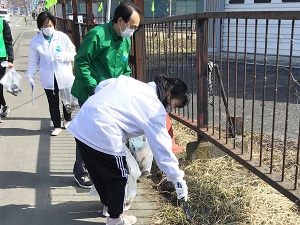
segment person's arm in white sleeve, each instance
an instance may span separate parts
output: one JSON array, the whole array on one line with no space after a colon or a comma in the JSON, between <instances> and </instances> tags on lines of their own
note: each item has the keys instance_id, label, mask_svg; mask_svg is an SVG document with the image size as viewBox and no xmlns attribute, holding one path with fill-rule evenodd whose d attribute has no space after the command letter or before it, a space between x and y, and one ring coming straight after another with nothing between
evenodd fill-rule
<instances>
[{"instance_id":1,"label":"person's arm in white sleeve","mask_svg":"<svg viewBox=\"0 0 300 225\"><path fill-rule=\"evenodd\" d=\"M39 69L39 62L40 60L39 55L37 49L33 40L32 40L30 44L30 53L29 57L28 66L26 73L26 76L30 85L34 86L34 80L36 71Z\"/></svg>"},{"instance_id":2,"label":"person's arm in white sleeve","mask_svg":"<svg viewBox=\"0 0 300 225\"><path fill-rule=\"evenodd\" d=\"M184 199L186 202L188 198L188 188L185 180L183 180L184 175L184 171L180 170L179 167L178 161L176 157L172 151L172 140L168 132L166 125L166 114L152 118L144 124L144 131L147 138L155 159L158 166L167 176L168 181L173 182L177 195L177 199Z\"/></svg>"},{"instance_id":3,"label":"person's arm in white sleeve","mask_svg":"<svg viewBox=\"0 0 300 225\"><path fill-rule=\"evenodd\" d=\"M170 136L166 127L166 114L152 118L144 124L144 131L147 138L155 159L158 166L167 176L168 181L170 181L174 183L178 181L180 182L183 181L184 171L180 170L178 161L176 157L172 151L172 140Z\"/></svg>"}]
</instances>

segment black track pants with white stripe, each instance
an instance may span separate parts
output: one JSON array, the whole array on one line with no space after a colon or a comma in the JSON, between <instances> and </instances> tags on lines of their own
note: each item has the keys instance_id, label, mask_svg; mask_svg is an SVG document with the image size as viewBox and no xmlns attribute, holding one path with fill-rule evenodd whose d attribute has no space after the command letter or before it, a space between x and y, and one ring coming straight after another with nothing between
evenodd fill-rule
<instances>
[{"instance_id":1,"label":"black track pants with white stripe","mask_svg":"<svg viewBox=\"0 0 300 225\"><path fill-rule=\"evenodd\" d=\"M126 187L128 176L128 172L126 160L126 156L115 156L106 154L98 151L88 146L75 138L78 147L82 157L85 164L96 189L100 197L101 202L108 207L108 212L111 218L117 218L123 211L125 205L126 199Z\"/></svg>"}]
</instances>

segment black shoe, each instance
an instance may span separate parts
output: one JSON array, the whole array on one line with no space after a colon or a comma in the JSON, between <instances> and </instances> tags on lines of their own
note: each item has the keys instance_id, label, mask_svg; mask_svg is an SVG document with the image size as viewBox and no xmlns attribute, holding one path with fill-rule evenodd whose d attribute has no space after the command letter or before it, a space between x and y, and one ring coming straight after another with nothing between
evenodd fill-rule
<instances>
[{"instance_id":1,"label":"black shoe","mask_svg":"<svg viewBox=\"0 0 300 225\"><path fill-rule=\"evenodd\" d=\"M7 117L9 114L10 110L8 106L6 105L4 106L3 106L2 110L1 117Z\"/></svg>"},{"instance_id":2,"label":"black shoe","mask_svg":"<svg viewBox=\"0 0 300 225\"><path fill-rule=\"evenodd\" d=\"M89 176L87 175L80 176L74 175L74 178L76 182L77 182L80 187L85 188L92 188L93 183Z\"/></svg>"}]
</instances>

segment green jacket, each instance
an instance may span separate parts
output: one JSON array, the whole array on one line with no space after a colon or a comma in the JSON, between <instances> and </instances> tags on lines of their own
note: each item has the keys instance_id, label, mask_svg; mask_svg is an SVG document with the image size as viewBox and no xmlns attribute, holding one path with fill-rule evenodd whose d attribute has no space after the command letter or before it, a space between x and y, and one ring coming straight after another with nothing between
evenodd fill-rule
<instances>
[{"instance_id":1,"label":"green jacket","mask_svg":"<svg viewBox=\"0 0 300 225\"><path fill-rule=\"evenodd\" d=\"M5 57L6 59L7 54L4 40L3 29L4 29L3 22L3 18L0 18L0 57L3 58Z\"/></svg>"},{"instance_id":2,"label":"green jacket","mask_svg":"<svg viewBox=\"0 0 300 225\"><path fill-rule=\"evenodd\" d=\"M75 57L74 66L75 78L71 92L80 102L85 102L88 98L90 96L94 94L94 90L99 83L100 82L109 78L115 78L121 75L125 75L130 76L131 70L129 66L130 38L123 38L117 35L111 22L95 27L88 32L81 45Z\"/></svg>"},{"instance_id":3,"label":"green jacket","mask_svg":"<svg viewBox=\"0 0 300 225\"><path fill-rule=\"evenodd\" d=\"M12 38L10 26L8 24L3 18L0 18L0 63L3 61L7 60L12 63L13 63L14 59L13 44L13 40Z\"/></svg>"}]
</instances>

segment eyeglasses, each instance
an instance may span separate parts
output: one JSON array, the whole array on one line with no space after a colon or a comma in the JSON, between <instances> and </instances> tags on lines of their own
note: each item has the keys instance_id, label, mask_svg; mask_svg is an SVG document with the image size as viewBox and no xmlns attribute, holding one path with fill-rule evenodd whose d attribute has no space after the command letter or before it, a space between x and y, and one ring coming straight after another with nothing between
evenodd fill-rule
<instances>
[{"instance_id":1,"label":"eyeglasses","mask_svg":"<svg viewBox=\"0 0 300 225\"><path fill-rule=\"evenodd\" d=\"M140 27L138 26L130 25L129 23L125 23L125 25L129 28L134 30L135 31Z\"/></svg>"}]
</instances>

